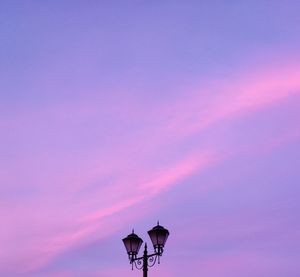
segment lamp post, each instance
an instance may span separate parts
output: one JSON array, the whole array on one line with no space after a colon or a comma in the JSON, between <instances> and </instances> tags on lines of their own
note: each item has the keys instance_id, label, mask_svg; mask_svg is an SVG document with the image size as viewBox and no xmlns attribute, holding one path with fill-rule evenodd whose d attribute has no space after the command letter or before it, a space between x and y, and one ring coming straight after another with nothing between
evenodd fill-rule
<instances>
[{"instance_id":1,"label":"lamp post","mask_svg":"<svg viewBox=\"0 0 300 277\"><path fill-rule=\"evenodd\" d=\"M148 273L148 267L153 267L157 260L159 265L160 261L160 257L162 256L164 247L170 232L158 223L157 225L150 230L148 232L154 248L154 253L148 255L147 244L145 243L143 256L137 257L138 253L143 242L143 240L134 233L134 230L126 237L123 240L129 259L133 271L133 266L140 270L141 268L143 271L143 277L147 277Z\"/></svg>"}]
</instances>

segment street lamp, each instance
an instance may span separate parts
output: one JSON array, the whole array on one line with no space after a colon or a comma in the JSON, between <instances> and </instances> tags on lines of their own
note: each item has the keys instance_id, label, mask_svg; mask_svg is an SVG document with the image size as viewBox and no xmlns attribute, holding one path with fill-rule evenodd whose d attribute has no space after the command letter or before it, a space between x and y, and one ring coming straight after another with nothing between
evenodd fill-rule
<instances>
[{"instance_id":1,"label":"street lamp","mask_svg":"<svg viewBox=\"0 0 300 277\"><path fill-rule=\"evenodd\" d=\"M154 227L150 230L148 232L154 248L154 254L148 254L147 248L147 244L145 243L143 257L137 257L140 248L143 242L143 240L134 233L134 229L126 238L122 239L126 249L132 269L133 269L133 265L138 269L143 269L143 277L147 277L148 267L152 267L156 262L160 263L160 258L162 255L165 244L169 235L169 231L162 226L158 222L157 226Z\"/></svg>"}]
</instances>

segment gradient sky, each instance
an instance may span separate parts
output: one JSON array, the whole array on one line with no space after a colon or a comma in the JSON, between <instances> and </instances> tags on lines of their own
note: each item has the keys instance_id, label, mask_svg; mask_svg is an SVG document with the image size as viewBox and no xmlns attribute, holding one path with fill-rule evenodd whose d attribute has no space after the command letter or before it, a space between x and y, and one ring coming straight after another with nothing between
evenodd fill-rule
<instances>
[{"instance_id":1,"label":"gradient sky","mask_svg":"<svg viewBox=\"0 0 300 277\"><path fill-rule=\"evenodd\" d=\"M1 0L0 5L0 218L0 276L52 277L141 276L141 272L131 270L121 239L134 229L148 243L147 232L158 221L171 231L160 265L150 269L149 276L178 277L300 277L300 223L299 219L300 139L300 1L278 0L206 0L107 0L67 1Z\"/></svg>"}]
</instances>

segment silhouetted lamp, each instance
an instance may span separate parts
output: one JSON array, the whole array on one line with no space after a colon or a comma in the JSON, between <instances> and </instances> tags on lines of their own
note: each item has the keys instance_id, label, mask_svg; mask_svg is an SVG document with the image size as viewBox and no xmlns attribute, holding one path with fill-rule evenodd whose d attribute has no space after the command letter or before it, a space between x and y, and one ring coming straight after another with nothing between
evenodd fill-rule
<instances>
[{"instance_id":1,"label":"silhouetted lamp","mask_svg":"<svg viewBox=\"0 0 300 277\"><path fill-rule=\"evenodd\" d=\"M169 235L169 231L162 226L159 225L159 221L157 225L158 226L153 227L148 233L152 242L155 252L159 254L157 255L162 255L165 244Z\"/></svg>"},{"instance_id":2,"label":"silhouetted lamp","mask_svg":"<svg viewBox=\"0 0 300 277\"><path fill-rule=\"evenodd\" d=\"M143 269L143 277L147 277L148 267L152 267L156 263L157 259L159 264L161 258L165 244L169 235L169 231L162 226L158 222L157 226L154 227L150 230L148 232L154 248L154 254L148 254L147 248L147 244L145 243L144 251L143 256L137 257L138 253L143 242L143 240L133 232L123 239L122 239L124 244L133 270L133 265L138 269Z\"/></svg>"},{"instance_id":3,"label":"silhouetted lamp","mask_svg":"<svg viewBox=\"0 0 300 277\"><path fill-rule=\"evenodd\" d=\"M129 234L125 239L124 237L123 242L127 251L130 262L136 258L141 246L143 242L143 240L135 234L133 229L132 234Z\"/></svg>"}]
</instances>

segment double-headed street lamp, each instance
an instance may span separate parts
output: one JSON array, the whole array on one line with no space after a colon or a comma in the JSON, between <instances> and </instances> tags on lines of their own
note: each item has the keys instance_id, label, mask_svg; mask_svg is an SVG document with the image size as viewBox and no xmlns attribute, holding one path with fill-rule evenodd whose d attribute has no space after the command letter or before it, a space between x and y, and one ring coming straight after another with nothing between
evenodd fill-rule
<instances>
[{"instance_id":1,"label":"double-headed street lamp","mask_svg":"<svg viewBox=\"0 0 300 277\"><path fill-rule=\"evenodd\" d=\"M133 265L138 269L143 269L143 277L147 277L148 267L152 267L156 262L160 263L160 258L162 255L165 244L169 235L169 231L162 226L158 222L157 226L153 227L148 233L152 242L154 249L154 253L149 255L147 249L147 245L145 242L144 253L142 257L137 257L140 248L143 242L144 241L133 232L123 239L123 240L129 259L131 265L133 270Z\"/></svg>"}]
</instances>

